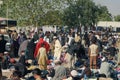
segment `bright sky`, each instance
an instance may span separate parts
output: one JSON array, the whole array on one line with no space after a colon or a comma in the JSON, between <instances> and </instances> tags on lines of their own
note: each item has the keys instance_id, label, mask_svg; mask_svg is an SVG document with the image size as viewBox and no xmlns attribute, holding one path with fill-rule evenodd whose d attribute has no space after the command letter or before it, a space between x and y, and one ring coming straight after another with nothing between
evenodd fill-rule
<instances>
[{"instance_id":1,"label":"bright sky","mask_svg":"<svg viewBox=\"0 0 120 80\"><path fill-rule=\"evenodd\" d=\"M112 15L120 15L120 0L94 0L93 1L97 3L95 4L100 4L104 6L108 6L107 7L111 14L112 12Z\"/></svg>"}]
</instances>

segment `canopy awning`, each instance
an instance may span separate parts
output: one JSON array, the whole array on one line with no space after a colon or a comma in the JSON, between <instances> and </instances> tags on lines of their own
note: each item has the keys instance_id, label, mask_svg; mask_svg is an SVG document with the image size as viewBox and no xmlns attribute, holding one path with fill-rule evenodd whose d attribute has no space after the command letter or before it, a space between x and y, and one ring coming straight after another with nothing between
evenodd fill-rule
<instances>
[{"instance_id":1,"label":"canopy awning","mask_svg":"<svg viewBox=\"0 0 120 80\"><path fill-rule=\"evenodd\" d=\"M17 26L17 21L15 20L5 18L1 18L0 16L0 27L10 27Z\"/></svg>"}]
</instances>

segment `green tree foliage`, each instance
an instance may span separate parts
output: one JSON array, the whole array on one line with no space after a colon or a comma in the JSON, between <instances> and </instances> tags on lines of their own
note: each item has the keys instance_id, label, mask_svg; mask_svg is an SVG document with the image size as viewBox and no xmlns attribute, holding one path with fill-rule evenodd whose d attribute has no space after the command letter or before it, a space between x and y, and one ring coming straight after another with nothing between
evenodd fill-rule
<instances>
[{"instance_id":1,"label":"green tree foliage","mask_svg":"<svg viewBox=\"0 0 120 80\"><path fill-rule=\"evenodd\" d=\"M98 20L101 21L112 21L112 16L109 12L106 6L97 6L99 7L98 10L98 14L99 12L98 16Z\"/></svg>"},{"instance_id":2,"label":"green tree foliage","mask_svg":"<svg viewBox=\"0 0 120 80\"><path fill-rule=\"evenodd\" d=\"M60 11L56 10L57 11L48 11L45 15L43 19L41 19L43 23L41 24L44 25L61 25L62 23L62 13Z\"/></svg>"},{"instance_id":3,"label":"green tree foliage","mask_svg":"<svg viewBox=\"0 0 120 80\"><path fill-rule=\"evenodd\" d=\"M98 12L97 11L97 7L93 1L89 0L77 0L73 3L70 3L68 8L67 9L66 8L64 12L65 16L64 14L64 20L65 24L69 25L70 26L75 26L73 25L81 26L79 25L84 26L91 26L96 24L98 20L97 21L97 16Z\"/></svg>"},{"instance_id":4,"label":"green tree foliage","mask_svg":"<svg viewBox=\"0 0 120 80\"><path fill-rule=\"evenodd\" d=\"M110 16L112 15L108 12L108 9L104 6L99 6L95 5L95 3L91 0L3 0L3 4L1 5L0 12L0 17L4 17L13 19L17 20L18 24L18 26L27 26L31 25L35 26L48 25L60 25L77 26L92 26L96 24L99 20L105 21L106 20L111 20Z\"/></svg>"},{"instance_id":5,"label":"green tree foliage","mask_svg":"<svg viewBox=\"0 0 120 80\"><path fill-rule=\"evenodd\" d=\"M118 15L114 17L115 22L116 21L120 21L120 15Z\"/></svg>"},{"instance_id":6,"label":"green tree foliage","mask_svg":"<svg viewBox=\"0 0 120 80\"><path fill-rule=\"evenodd\" d=\"M55 7L55 5L53 6L53 4L56 4L51 2L55 1L53 0L4 0L3 3L2 8L0 10L1 11L0 16L13 19L17 20L18 24L18 25L23 26L27 26L31 25L35 26L39 26L44 23L47 23L42 21L45 21L44 18L48 18L46 20L50 19L49 18L45 16L48 15L46 16L51 16L51 18L55 18L56 19L55 22L57 19L56 18L57 16L59 21L60 21L59 18L58 14L55 13L59 13L55 11L57 10L54 11ZM56 17L54 17L53 15L52 17L52 12L50 15L48 14L50 11L53 12ZM59 6L58 4L59 4L60 0L58 0L56 3L58 3L56 6ZM60 7L59 7L58 7L59 10ZM62 6L62 3L61 4Z\"/></svg>"}]
</instances>

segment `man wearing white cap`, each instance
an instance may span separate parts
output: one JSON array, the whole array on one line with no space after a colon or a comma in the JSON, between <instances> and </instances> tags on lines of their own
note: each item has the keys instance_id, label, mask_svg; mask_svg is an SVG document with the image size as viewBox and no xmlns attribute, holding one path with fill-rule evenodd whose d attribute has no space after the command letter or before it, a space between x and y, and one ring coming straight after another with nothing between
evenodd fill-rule
<instances>
[{"instance_id":1,"label":"man wearing white cap","mask_svg":"<svg viewBox=\"0 0 120 80\"><path fill-rule=\"evenodd\" d=\"M80 80L78 77L79 73L75 70L72 70L70 73L70 77L66 78L68 79L62 79L65 80Z\"/></svg>"}]
</instances>

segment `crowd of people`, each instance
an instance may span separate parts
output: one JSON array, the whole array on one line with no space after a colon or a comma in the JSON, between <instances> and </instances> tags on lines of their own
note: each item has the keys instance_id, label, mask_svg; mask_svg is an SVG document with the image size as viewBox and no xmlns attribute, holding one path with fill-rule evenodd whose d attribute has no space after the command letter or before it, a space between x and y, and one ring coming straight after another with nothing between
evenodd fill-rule
<instances>
[{"instance_id":1,"label":"crowd of people","mask_svg":"<svg viewBox=\"0 0 120 80\"><path fill-rule=\"evenodd\" d=\"M91 78L97 79L104 78L101 80L116 80L118 79L119 69L120 58L119 49L119 43L120 43L119 39L119 35L111 33L112 32L106 31L107 32L91 31L87 32L86 30L84 34L81 34L79 30L76 30L72 28L67 32L63 30L60 30L56 32L52 31L51 32L49 31L43 32L43 29L41 29L33 31L27 30L29 31L23 32L21 29L17 32L16 30L12 31L9 31L8 34L10 38L10 50L6 50L6 45L7 41L4 39L4 35L0 35L0 49L1 75L2 77L2 69L9 69L13 72L12 73L8 79L13 80L65 80L87 80Z\"/></svg>"}]
</instances>

